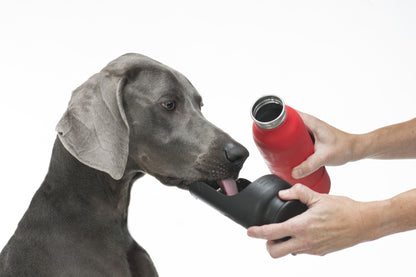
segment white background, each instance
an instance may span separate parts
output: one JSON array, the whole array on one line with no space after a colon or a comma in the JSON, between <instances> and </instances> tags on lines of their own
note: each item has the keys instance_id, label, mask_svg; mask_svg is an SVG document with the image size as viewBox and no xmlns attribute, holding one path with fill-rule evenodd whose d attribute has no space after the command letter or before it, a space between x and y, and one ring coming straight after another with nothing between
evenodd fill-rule
<instances>
[{"instance_id":1,"label":"white background","mask_svg":"<svg viewBox=\"0 0 416 277\"><path fill-rule=\"evenodd\" d=\"M251 138L250 106L260 96L267 93L279 94L289 106L314 115L347 132L362 133L387 125L411 119L415 116L416 88L416 2L365 0L332 1L72 1L2 1L0 5L0 154L0 249L5 245L46 174L55 134L54 128L66 108L72 90L115 58L127 52L142 53L176 69L188 77L204 98L204 113L206 117L246 146L251 154L240 175L251 180L269 173ZM137 181L133 187L129 218L129 225L132 235L151 255L161 276L336 276L393 276L398 273L402 276L414 276L416 232L401 233L321 257L305 255L289 256L276 260L271 259L266 251L264 241L247 238L245 229L232 222L184 191L164 186L148 176ZM382 200L415 187L415 160L393 161L366 160L339 167L328 167L332 182L332 194L343 195L362 201Z\"/></svg>"}]
</instances>

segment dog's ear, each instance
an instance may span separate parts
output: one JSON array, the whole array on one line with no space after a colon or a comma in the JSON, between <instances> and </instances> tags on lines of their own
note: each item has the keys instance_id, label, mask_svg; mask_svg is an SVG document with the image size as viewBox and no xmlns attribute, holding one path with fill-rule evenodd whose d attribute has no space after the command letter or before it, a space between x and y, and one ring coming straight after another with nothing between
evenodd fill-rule
<instances>
[{"instance_id":1,"label":"dog's ear","mask_svg":"<svg viewBox=\"0 0 416 277\"><path fill-rule=\"evenodd\" d=\"M81 162L93 168L106 172L114 179L118 180L123 176L127 162L129 147L129 127L123 107L122 92L125 81L125 76L127 68L117 63L119 70L111 70L115 62L111 63L99 73L94 75L72 93L72 96L67 109L56 128L60 140L66 149L76 158Z\"/></svg>"}]
</instances>

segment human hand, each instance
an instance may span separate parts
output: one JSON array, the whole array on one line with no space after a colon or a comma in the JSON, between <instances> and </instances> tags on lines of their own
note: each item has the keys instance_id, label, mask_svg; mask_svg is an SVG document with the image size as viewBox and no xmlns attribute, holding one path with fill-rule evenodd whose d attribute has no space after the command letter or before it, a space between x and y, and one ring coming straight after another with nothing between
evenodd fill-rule
<instances>
[{"instance_id":1,"label":"human hand","mask_svg":"<svg viewBox=\"0 0 416 277\"><path fill-rule=\"evenodd\" d=\"M309 130L314 137L315 141L314 146L314 153L299 165L294 168L292 172L293 178L299 179L309 175L324 165L341 165L346 163L355 159L354 156L353 150L355 135L350 134L337 129L322 121L308 114L304 113L298 111L302 119Z\"/></svg>"},{"instance_id":2,"label":"human hand","mask_svg":"<svg viewBox=\"0 0 416 277\"><path fill-rule=\"evenodd\" d=\"M322 255L349 247L369 239L370 232L367 223L362 220L360 207L363 203L358 202L345 197L335 196L317 193L302 184L298 184L287 190L283 190L279 192L279 197L285 200L298 199L308 206L308 210L305 212L282 223L271 224L258 227L259 226L250 227L247 232L250 237L263 239L267 239L267 250L273 258L279 258L291 253L295 255L303 253L317 255ZM277 240L288 236L292 237L287 241L279 241Z\"/></svg>"}]
</instances>

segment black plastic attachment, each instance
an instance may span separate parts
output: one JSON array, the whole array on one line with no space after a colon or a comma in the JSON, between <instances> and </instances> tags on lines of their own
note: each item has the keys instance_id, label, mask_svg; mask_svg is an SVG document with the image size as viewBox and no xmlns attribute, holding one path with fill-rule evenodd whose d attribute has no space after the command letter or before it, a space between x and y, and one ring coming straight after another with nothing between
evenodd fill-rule
<instances>
[{"instance_id":1,"label":"black plastic attachment","mask_svg":"<svg viewBox=\"0 0 416 277\"><path fill-rule=\"evenodd\" d=\"M275 175L272 174L263 176L251 183L245 179L245 186L239 185L239 193L231 196L228 196L216 190L204 182L198 182L191 184L189 189L192 195L202 200L213 207L232 220L246 228L253 226L259 226L274 223L279 223L302 213L307 210L307 206L299 201L295 200L283 201L278 196L278 192L283 189L288 189L292 185Z\"/></svg>"}]
</instances>

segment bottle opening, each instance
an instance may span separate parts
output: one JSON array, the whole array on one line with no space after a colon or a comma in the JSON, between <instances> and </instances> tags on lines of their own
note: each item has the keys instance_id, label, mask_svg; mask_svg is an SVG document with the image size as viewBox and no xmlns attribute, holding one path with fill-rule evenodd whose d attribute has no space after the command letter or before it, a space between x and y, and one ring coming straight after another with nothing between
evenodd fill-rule
<instances>
[{"instance_id":1,"label":"bottle opening","mask_svg":"<svg viewBox=\"0 0 416 277\"><path fill-rule=\"evenodd\" d=\"M281 104L275 103L268 103L259 108L256 114L255 113L255 118L259 121L264 122L268 122L273 120L280 116L282 112L283 108Z\"/></svg>"},{"instance_id":2,"label":"bottle opening","mask_svg":"<svg viewBox=\"0 0 416 277\"><path fill-rule=\"evenodd\" d=\"M251 114L253 119L258 126L265 129L271 129L276 127L280 125L285 119L286 115L286 111L284 103L282 99L276 96L269 95L271 96L266 96L262 97L256 101L252 108L252 112Z\"/></svg>"}]
</instances>

